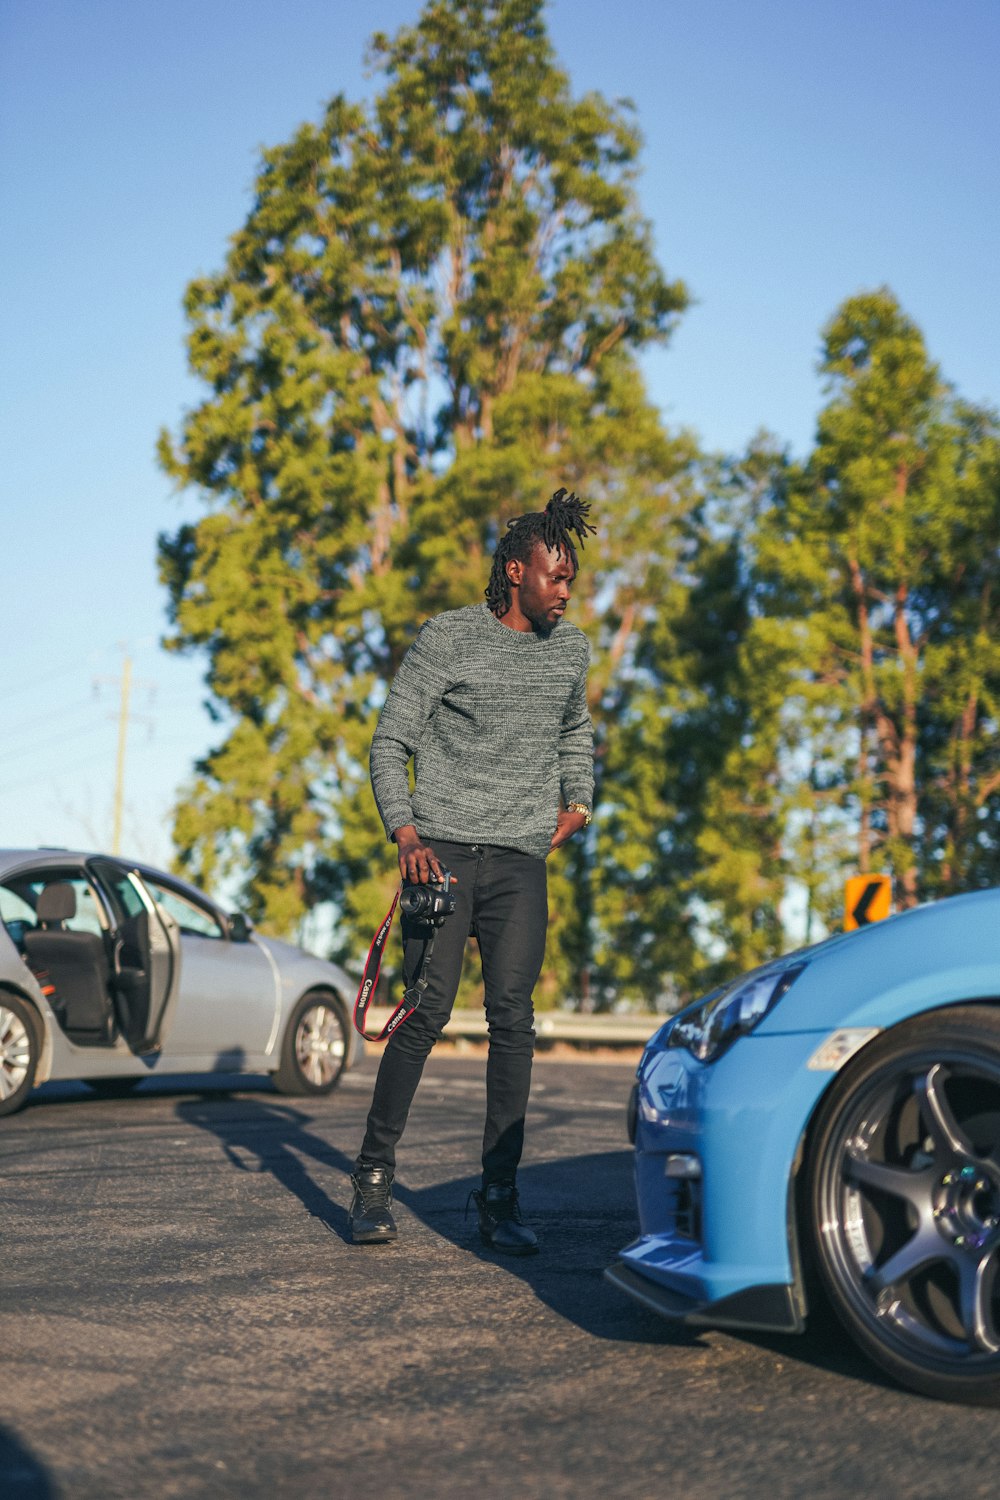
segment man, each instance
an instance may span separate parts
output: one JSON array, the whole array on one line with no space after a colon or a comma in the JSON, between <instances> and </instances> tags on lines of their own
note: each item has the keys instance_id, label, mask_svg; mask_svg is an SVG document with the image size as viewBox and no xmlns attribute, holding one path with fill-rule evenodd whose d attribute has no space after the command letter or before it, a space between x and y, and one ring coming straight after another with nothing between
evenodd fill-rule
<instances>
[{"instance_id":1,"label":"man","mask_svg":"<svg viewBox=\"0 0 1000 1500\"><path fill-rule=\"evenodd\" d=\"M439 614L424 625L399 668L378 723L371 747L371 777L377 805L406 883L440 881L444 867L456 877L454 913L437 929L425 993L417 1011L393 1032L382 1055L365 1135L352 1180L351 1226L354 1243L379 1243L397 1238L391 1207L395 1152L426 1059L448 1020L459 982L467 937L475 934L482 959L489 1046L481 1189L475 1193L481 1237L494 1249L521 1255L537 1252L537 1238L522 1220L515 1180L522 1149L534 1041L532 993L543 959L547 924L546 857L589 823L593 794L593 735L585 691L590 649L583 633L563 620L578 567L573 535L584 543L589 506L559 489L544 510L512 520L496 551L485 603ZM429 929L403 916L404 984L410 985L420 971ZM406 767L415 761L415 787L411 798Z\"/></svg>"}]
</instances>

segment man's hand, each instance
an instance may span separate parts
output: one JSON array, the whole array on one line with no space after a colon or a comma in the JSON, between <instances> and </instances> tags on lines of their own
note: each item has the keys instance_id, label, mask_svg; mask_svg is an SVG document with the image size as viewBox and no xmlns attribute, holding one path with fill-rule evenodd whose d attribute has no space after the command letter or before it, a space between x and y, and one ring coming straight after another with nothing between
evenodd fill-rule
<instances>
[{"instance_id":1,"label":"man's hand","mask_svg":"<svg viewBox=\"0 0 1000 1500\"><path fill-rule=\"evenodd\" d=\"M586 823L586 815L581 812L570 812L564 809L560 809L557 820L557 827L551 841L550 850L558 848L584 827Z\"/></svg>"},{"instance_id":2,"label":"man's hand","mask_svg":"<svg viewBox=\"0 0 1000 1500\"><path fill-rule=\"evenodd\" d=\"M423 884L443 880L443 869L432 848L422 841L415 826L408 825L394 830L393 837L397 845L399 867L402 879L411 883Z\"/></svg>"}]
</instances>

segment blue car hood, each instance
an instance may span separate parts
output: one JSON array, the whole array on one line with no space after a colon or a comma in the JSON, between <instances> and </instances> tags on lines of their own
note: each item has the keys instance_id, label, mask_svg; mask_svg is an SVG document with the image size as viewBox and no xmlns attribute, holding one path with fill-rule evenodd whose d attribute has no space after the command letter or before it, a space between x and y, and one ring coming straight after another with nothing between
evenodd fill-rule
<instances>
[{"instance_id":1,"label":"blue car hood","mask_svg":"<svg viewBox=\"0 0 1000 1500\"><path fill-rule=\"evenodd\" d=\"M885 1026L941 1004L1000 997L1000 889L990 889L927 904L850 933L836 934L818 944L786 956L767 968L776 971L804 961L808 966L757 1029L755 1036L847 1026Z\"/></svg>"}]
</instances>

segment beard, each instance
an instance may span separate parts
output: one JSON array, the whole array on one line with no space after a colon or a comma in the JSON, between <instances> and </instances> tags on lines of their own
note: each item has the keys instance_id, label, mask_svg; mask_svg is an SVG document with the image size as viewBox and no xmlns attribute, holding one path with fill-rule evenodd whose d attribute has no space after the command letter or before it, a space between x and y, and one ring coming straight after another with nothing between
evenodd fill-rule
<instances>
[{"instance_id":1,"label":"beard","mask_svg":"<svg viewBox=\"0 0 1000 1500\"><path fill-rule=\"evenodd\" d=\"M529 621L535 633L544 638L548 638L562 619L561 613L554 619L549 618L548 614L543 611L540 606L534 609L525 608L523 601L521 605L522 612Z\"/></svg>"}]
</instances>

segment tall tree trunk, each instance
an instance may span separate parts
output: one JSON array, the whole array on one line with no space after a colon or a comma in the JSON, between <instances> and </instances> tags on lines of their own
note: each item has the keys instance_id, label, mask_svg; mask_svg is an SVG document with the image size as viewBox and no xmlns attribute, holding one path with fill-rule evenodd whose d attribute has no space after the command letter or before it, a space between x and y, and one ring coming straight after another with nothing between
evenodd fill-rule
<instances>
[{"instance_id":1,"label":"tall tree trunk","mask_svg":"<svg viewBox=\"0 0 1000 1500\"><path fill-rule=\"evenodd\" d=\"M913 640L906 612L908 586L901 582L897 589L894 619L897 648L903 671L903 704L901 729L897 731L896 782L889 792L896 809L896 836L905 846L906 852L902 868L898 873L897 904L904 909L917 905L917 870L913 844L917 813L916 761L919 650Z\"/></svg>"},{"instance_id":2,"label":"tall tree trunk","mask_svg":"<svg viewBox=\"0 0 1000 1500\"><path fill-rule=\"evenodd\" d=\"M856 557L850 555L848 562L859 633L862 676L862 693L859 708L859 733L858 772L860 807L858 842L858 869L860 873L869 873L871 861L871 823L869 745L877 704L874 680L873 646L865 584L860 565Z\"/></svg>"}]
</instances>

